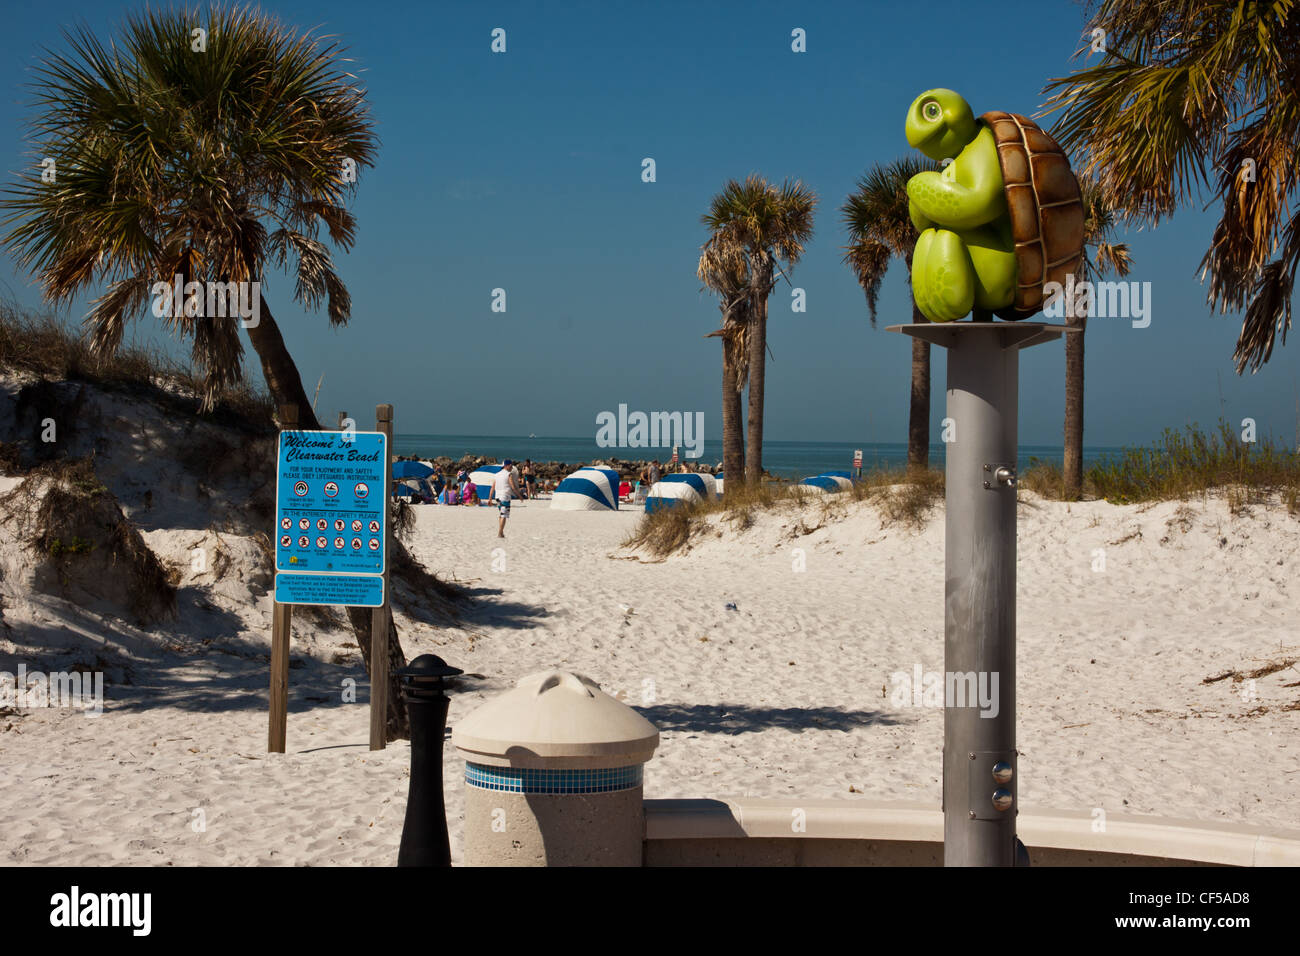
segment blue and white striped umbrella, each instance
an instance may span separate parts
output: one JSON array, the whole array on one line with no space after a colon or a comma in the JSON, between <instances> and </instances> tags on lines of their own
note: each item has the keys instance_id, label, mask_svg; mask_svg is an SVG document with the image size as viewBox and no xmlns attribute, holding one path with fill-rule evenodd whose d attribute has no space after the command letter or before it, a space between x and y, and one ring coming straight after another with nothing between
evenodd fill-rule
<instances>
[{"instance_id":1,"label":"blue and white striped umbrella","mask_svg":"<svg viewBox=\"0 0 1300 956\"><path fill-rule=\"evenodd\" d=\"M690 503L707 500L710 493L702 477L697 474L673 474L665 476L651 487L646 500L645 510L648 514L664 508L673 507L684 502Z\"/></svg>"},{"instance_id":2,"label":"blue and white striped umbrella","mask_svg":"<svg viewBox=\"0 0 1300 956\"><path fill-rule=\"evenodd\" d=\"M618 503L618 474L612 470L595 468L581 468L562 480L552 495L551 508L555 510L616 510Z\"/></svg>"}]
</instances>

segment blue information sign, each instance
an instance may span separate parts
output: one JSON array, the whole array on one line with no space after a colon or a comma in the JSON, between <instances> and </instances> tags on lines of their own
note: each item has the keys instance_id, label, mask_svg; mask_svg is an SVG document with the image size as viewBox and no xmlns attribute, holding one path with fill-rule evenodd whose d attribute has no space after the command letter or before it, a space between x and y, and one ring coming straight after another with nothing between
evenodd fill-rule
<instances>
[{"instance_id":1,"label":"blue information sign","mask_svg":"<svg viewBox=\"0 0 1300 956\"><path fill-rule=\"evenodd\" d=\"M280 433L277 470L276 557L276 600L282 603L376 606L383 604L382 574L386 565L388 458L385 435L379 432L285 431ZM347 580L362 575L374 581Z\"/></svg>"},{"instance_id":2,"label":"blue information sign","mask_svg":"<svg viewBox=\"0 0 1300 956\"><path fill-rule=\"evenodd\" d=\"M383 576L350 574L346 575L308 574L282 572L275 575L275 601L285 604L380 607L383 602Z\"/></svg>"}]
</instances>

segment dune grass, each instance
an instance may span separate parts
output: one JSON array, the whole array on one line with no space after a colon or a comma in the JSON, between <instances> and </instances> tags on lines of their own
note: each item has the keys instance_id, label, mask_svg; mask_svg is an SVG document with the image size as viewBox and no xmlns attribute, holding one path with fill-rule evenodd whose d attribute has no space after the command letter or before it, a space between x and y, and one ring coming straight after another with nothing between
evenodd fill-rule
<instances>
[{"instance_id":1,"label":"dune grass","mask_svg":"<svg viewBox=\"0 0 1300 956\"><path fill-rule=\"evenodd\" d=\"M739 485L728 487L724 499L681 504L644 515L622 545L628 549L644 551L660 559L682 549L716 517L737 532L751 527L757 514L785 506L796 507L805 512L812 506L818 516L818 527L845 514L850 501L871 501L878 505L883 525L897 524L915 529L923 527L931 511L944 495L944 474L934 470L908 472L881 470L866 475L848 491L840 493L822 493L797 483L767 482L757 485ZM806 527L806 514L801 520L802 534L817 529Z\"/></svg>"},{"instance_id":2,"label":"dune grass","mask_svg":"<svg viewBox=\"0 0 1300 956\"><path fill-rule=\"evenodd\" d=\"M1084 472L1084 498L1102 498L1116 504L1187 499L1212 492L1222 492L1234 514L1254 505L1280 501L1291 515L1300 515L1300 454L1269 438L1247 443L1229 423L1221 421L1216 431L1206 432L1194 424L1181 431L1169 429L1148 448L1127 448L1120 456L1096 463ZM751 526L757 513L783 506L817 504L822 524L845 514L848 502L869 501L877 505L883 525L895 524L920 530L944 495L944 472L935 470L918 471L884 470L868 474L845 493L822 495L797 484L767 482L761 485L731 487L723 500L682 505L645 515L622 545L662 558L687 546L715 516L739 532ZM1061 465L1032 458L1019 475L1018 487L1052 500L1063 500L1064 480Z\"/></svg>"},{"instance_id":3,"label":"dune grass","mask_svg":"<svg viewBox=\"0 0 1300 956\"><path fill-rule=\"evenodd\" d=\"M1221 491L1235 513L1250 505L1279 500L1291 514L1300 514L1300 455L1268 437L1247 443L1232 425L1222 420L1213 432L1192 424L1181 431L1168 429L1148 447L1126 448L1120 455L1094 464L1084 472L1084 498L1101 498L1117 504L1184 499ZM1019 474L1019 487L1057 501L1063 499L1064 481L1060 465L1031 458L1028 467Z\"/></svg>"},{"instance_id":4,"label":"dune grass","mask_svg":"<svg viewBox=\"0 0 1300 956\"><path fill-rule=\"evenodd\" d=\"M1088 470L1088 478L1098 496L1117 503L1184 499L1213 490L1225 490L1230 502L1238 500L1243 504L1262 502L1278 494L1293 514L1296 510L1297 494L1300 489L1300 456L1266 436L1254 442L1243 441L1239 432L1230 424L1221 420L1216 431L1205 431L1191 424L1182 432L1167 428L1160 439L1147 448L1129 448L1118 458L1099 463Z\"/></svg>"},{"instance_id":5,"label":"dune grass","mask_svg":"<svg viewBox=\"0 0 1300 956\"><path fill-rule=\"evenodd\" d=\"M112 389L145 390L168 405L175 402L175 395L167 390L167 385L181 393L185 403L198 407L201 390L200 376L187 366L179 364L160 350L126 346L103 358L94 356L84 335L49 316L35 316L10 302L0 302L0 369L32 373L48 381L76 380ZM258 429L274 428L274 405L269 395L245 384L224 390L209 417L226 423L238 423Z\"/></svg>"}]
</instances>

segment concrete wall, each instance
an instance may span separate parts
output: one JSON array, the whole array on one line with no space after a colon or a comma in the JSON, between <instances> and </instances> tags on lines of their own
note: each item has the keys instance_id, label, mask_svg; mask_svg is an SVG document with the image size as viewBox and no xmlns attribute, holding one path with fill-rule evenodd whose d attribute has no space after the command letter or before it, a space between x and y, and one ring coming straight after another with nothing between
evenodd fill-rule
<instances>
[{"instance_id":1,"label":"concrete wall","mask_svg":"<svg viewBox=\"0 0 1300 956\"><path fill-rule=\"evenodd\" d=\"M644 866L936 866L942 864L943 812L928 805L859 800L696 800L645 800ZM1116 814L1106 815L1103 828L1091 812L1041 810L1018 815L1017 831L1035 866L1300 866L1300 831L1280 831L1239 825Z\"/></svg>"}]
</instances>

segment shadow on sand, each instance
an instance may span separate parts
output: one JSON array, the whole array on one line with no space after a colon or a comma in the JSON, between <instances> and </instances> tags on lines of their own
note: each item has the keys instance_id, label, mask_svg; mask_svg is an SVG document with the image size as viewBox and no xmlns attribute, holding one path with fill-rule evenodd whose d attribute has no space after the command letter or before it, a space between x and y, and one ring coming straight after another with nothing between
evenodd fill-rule
<instances>
[{"instance_id":1,"label":"shadow on sand","mask_svg":"<svg viewBox=\"0 0 1300 956\"><path fill-rule=\"evenodd\" d=\"M498 599L504 592L502 588L482 587L466 587L465 592L471 603L461 612L460 619L461 624L475 624L483 626L524 629L530 629L537 626L543 620L554 615L543 606L514 601L503 601Z\"/></svg>"},{"instance_id":2,"label":"shadow on sand","mask_svg":"<svg viewBox=\"0 0 1300 956\"><path fill-rule=\"evenodd\" d=\"M637 707L637 711L661 731L712 733L735 735L772 729L784 729L798 733L808 730L833 730L847 732L859 727L896 725L902 723L895 715L873 710L849 710L834 707L780 708L761 707L739 704L718 705L696 704L687 705L665 704L649 707Z\"/></svg>"}]
</instances>

